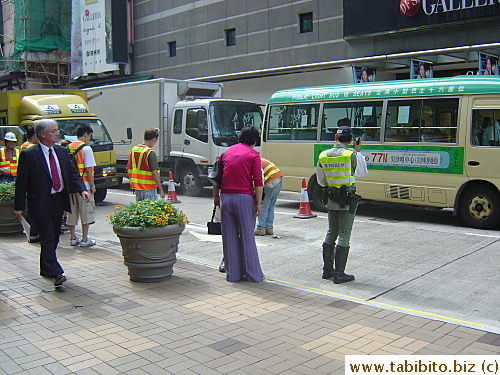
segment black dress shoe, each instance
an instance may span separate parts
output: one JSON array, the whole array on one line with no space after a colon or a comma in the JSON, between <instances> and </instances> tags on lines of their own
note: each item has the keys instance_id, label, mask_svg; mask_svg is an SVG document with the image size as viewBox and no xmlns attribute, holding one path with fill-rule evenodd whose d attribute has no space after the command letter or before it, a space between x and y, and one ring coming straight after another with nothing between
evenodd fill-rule
<instances>
[{"instance_id":1,"label":"black dress shoe","mask_svg":"<svg viewBox=\"0 0 500 375\"><path fill-rule=\"evenodd\" d=\"M63 285L61 284L67 280L67 279L64 275L60 274L62 275L58 275L53 279L54 285L54 286L58 286Z\"/></svg>"},{"instance_id":2,"label":"black dress shoe","mask_svg":"<svg viewBox=\"0 0 500 375\"><path fill-rule=\"evenodd\" d=\"M225 273L225 268L224 261L222 261L219 267L219 272L221 273Z\"/></svg>"}]
</instances>

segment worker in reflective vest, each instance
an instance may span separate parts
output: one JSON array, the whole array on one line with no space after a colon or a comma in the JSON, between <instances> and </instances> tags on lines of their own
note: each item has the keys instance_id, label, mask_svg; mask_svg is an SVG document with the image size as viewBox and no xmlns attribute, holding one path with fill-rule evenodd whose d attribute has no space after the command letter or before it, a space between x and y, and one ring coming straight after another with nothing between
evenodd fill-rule
<instances>
[{"instance_id":1,"label":"worker in reflective vest","mask_svg":"<svg viewBox=\"0 0 500 375\"><path fill-rule=\"evenodd\" d=\"M262 203L262 209L261 213L258 217L258 221L257 226L253 233L256 235L274 235L273 225L274 217L274 209L277 198L281 190L283 174L279 168L275 164L268 160L261 157L261 167L263 172L264 186L264 197Z\"/></svg>"},{"instance_id":2,"label":"worker in reflective vest","mask_svg":"<svg viewBox=\"0 0 500 375\"><path fill-rule=\"evenodd\" d=\"M94 168L96 164L92 149L89 143L92 139L93 131L92 127L88 124L84 123L80 123L76 129L77 140L70 143L67 147L70 154L74 161L79 174L83 180L89 194L89 200L85 202L79 193L71 191L70 201L71 207L71 211L68 215L66 222L70 232L70 246L90 247L95 245L96 241L88 237L90 225L95 223L95 200L94 196L96 192L94 177ZM76 226L80 220L82 231L82 237L78 238L76 234Z\"/></svg>"},{"instance_id":3,"label":"worker in reflective vest","mask_svg":"<svg viewBox=\"0 0 500 375\"><path fill-rule=\"evenodd\" d=\"M317 182L324 188L324 197L323 202L327 206L329 227L323 245L323 258L324 264L322 277L327 280L332 278L335 284L345 283L354 280L354 275L344 274L350 247L350 238L357 206L360 197L355 193L355 177L362 177L367 175L367 167L365 159L360 151L361 139L357 137L354 146L354 150L346 148L352 141L353 136L351 126L344 125L339 127L335 136L335 144L333 148L324 151L320 154L316 171ZM335 245L337 238L339 242Z\"/></svg>"},{"instance_id":4,"label":"worker in reflective vest","mask_svg":"<svg viewBox=\"0 0 500 375\"><path fill-rule=\"evenodd\" d=\"M165 197L160 178L159 166L156 154L152 148L157 143L159 135L159 129L153 128L145 129L144 139L144 143L134 147L130 152L128 161L127 170L131 188L135 190L136 202L145 199L156 200L159 192L161 199Z\"/></svg>"},{"instance_id":5,"label":"worker in reflective vest","mask_svg":"<svg viewBox=\"0 0 500 375\"><path fill-rule=\"evenodd\" d=\"M0 183L10 182L14 181L17 174L18 162L20 151L15 148L17 140L15 134L11 132L7 132L4 137L5 147L0 148Z\"/></svg>"},{"instance_id":6,"label":"worker in reflective vest","mask_svg":"<svg viewBox=\"0 0 500 375\"><path fill-rule=\"evenodd\" d=\"M27 137L27 141L22 144L19 149L22 151L38 143L38 140L35 133L34 128L32 125L25 127L26 131L27 131L26 135Z\"/></svg>"}]
</instances>

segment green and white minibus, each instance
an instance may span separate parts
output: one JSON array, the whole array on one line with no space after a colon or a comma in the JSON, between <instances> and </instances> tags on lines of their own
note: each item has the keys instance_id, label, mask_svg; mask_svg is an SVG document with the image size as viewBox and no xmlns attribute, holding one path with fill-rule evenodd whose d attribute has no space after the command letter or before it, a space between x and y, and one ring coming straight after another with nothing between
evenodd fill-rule
<instances>
[{"instance_id":1,"label":"green and white minibus","mask_svg":"<svg viewBox=\"0 0 500 375\"><path fill-rule=\"evenodd\" d=\"M453 208L469 226L483 229L496 227L500 222L500 77L472 76L414 80L405 80L292 89L279 91L272 95L267 104L264 127L262 131L261 154L280 167L284 174L283 190L300 191L302 178L307 178L309 198L314 209L324 211L320 198L321 189L316 181L315 168L319 152L332 147L339 122L350 124L355 135L362 138L362 152L368 162L369 174L356 180L357 191L364 199L440 208Z\"/></svg>"}]
</instances>

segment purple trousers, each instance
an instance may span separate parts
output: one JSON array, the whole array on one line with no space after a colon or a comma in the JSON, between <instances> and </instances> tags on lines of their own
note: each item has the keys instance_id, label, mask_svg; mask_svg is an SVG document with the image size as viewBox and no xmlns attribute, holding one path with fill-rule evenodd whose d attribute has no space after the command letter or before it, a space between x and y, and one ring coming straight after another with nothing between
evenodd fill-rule
<instances>
[{"instance_id":1,"label":"purple trousers","mask_svg":"<svg viewBox=\"0 0 500 375\"><path fill-rule=\"evenodd\" d=\"M227 281L232 282L243 280L251 282L260 282L264 276L259 261L258 253L255 241L254 230L254 201L253 196L246 194L240 194L224 193L220 195L222 236L223 242L223 248L226 276Z\"/></svg>"}]
</instances>

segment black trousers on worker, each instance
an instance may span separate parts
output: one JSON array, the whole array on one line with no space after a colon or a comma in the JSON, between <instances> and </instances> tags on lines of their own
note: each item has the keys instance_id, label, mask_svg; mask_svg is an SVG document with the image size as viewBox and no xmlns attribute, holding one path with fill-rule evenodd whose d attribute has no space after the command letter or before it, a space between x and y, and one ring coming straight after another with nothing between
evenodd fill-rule
<instances>
[{"instance_id":1,"label":"black trousers on worker","mask_svg":"<svg viewBox=\"0 0 500 375\"><path fill-rule=\"evenodd\" d=\"M48 277L54 277L65 272L57 260L56 251L59 240L62 222L63 211L64 211L63 197L62 193L51 194L48 212L43 213L43 216L34 215L31 211L31 217L36 223L39 232L41 249L40 258L40 275Z\"/></svg>"}]
</instances>

